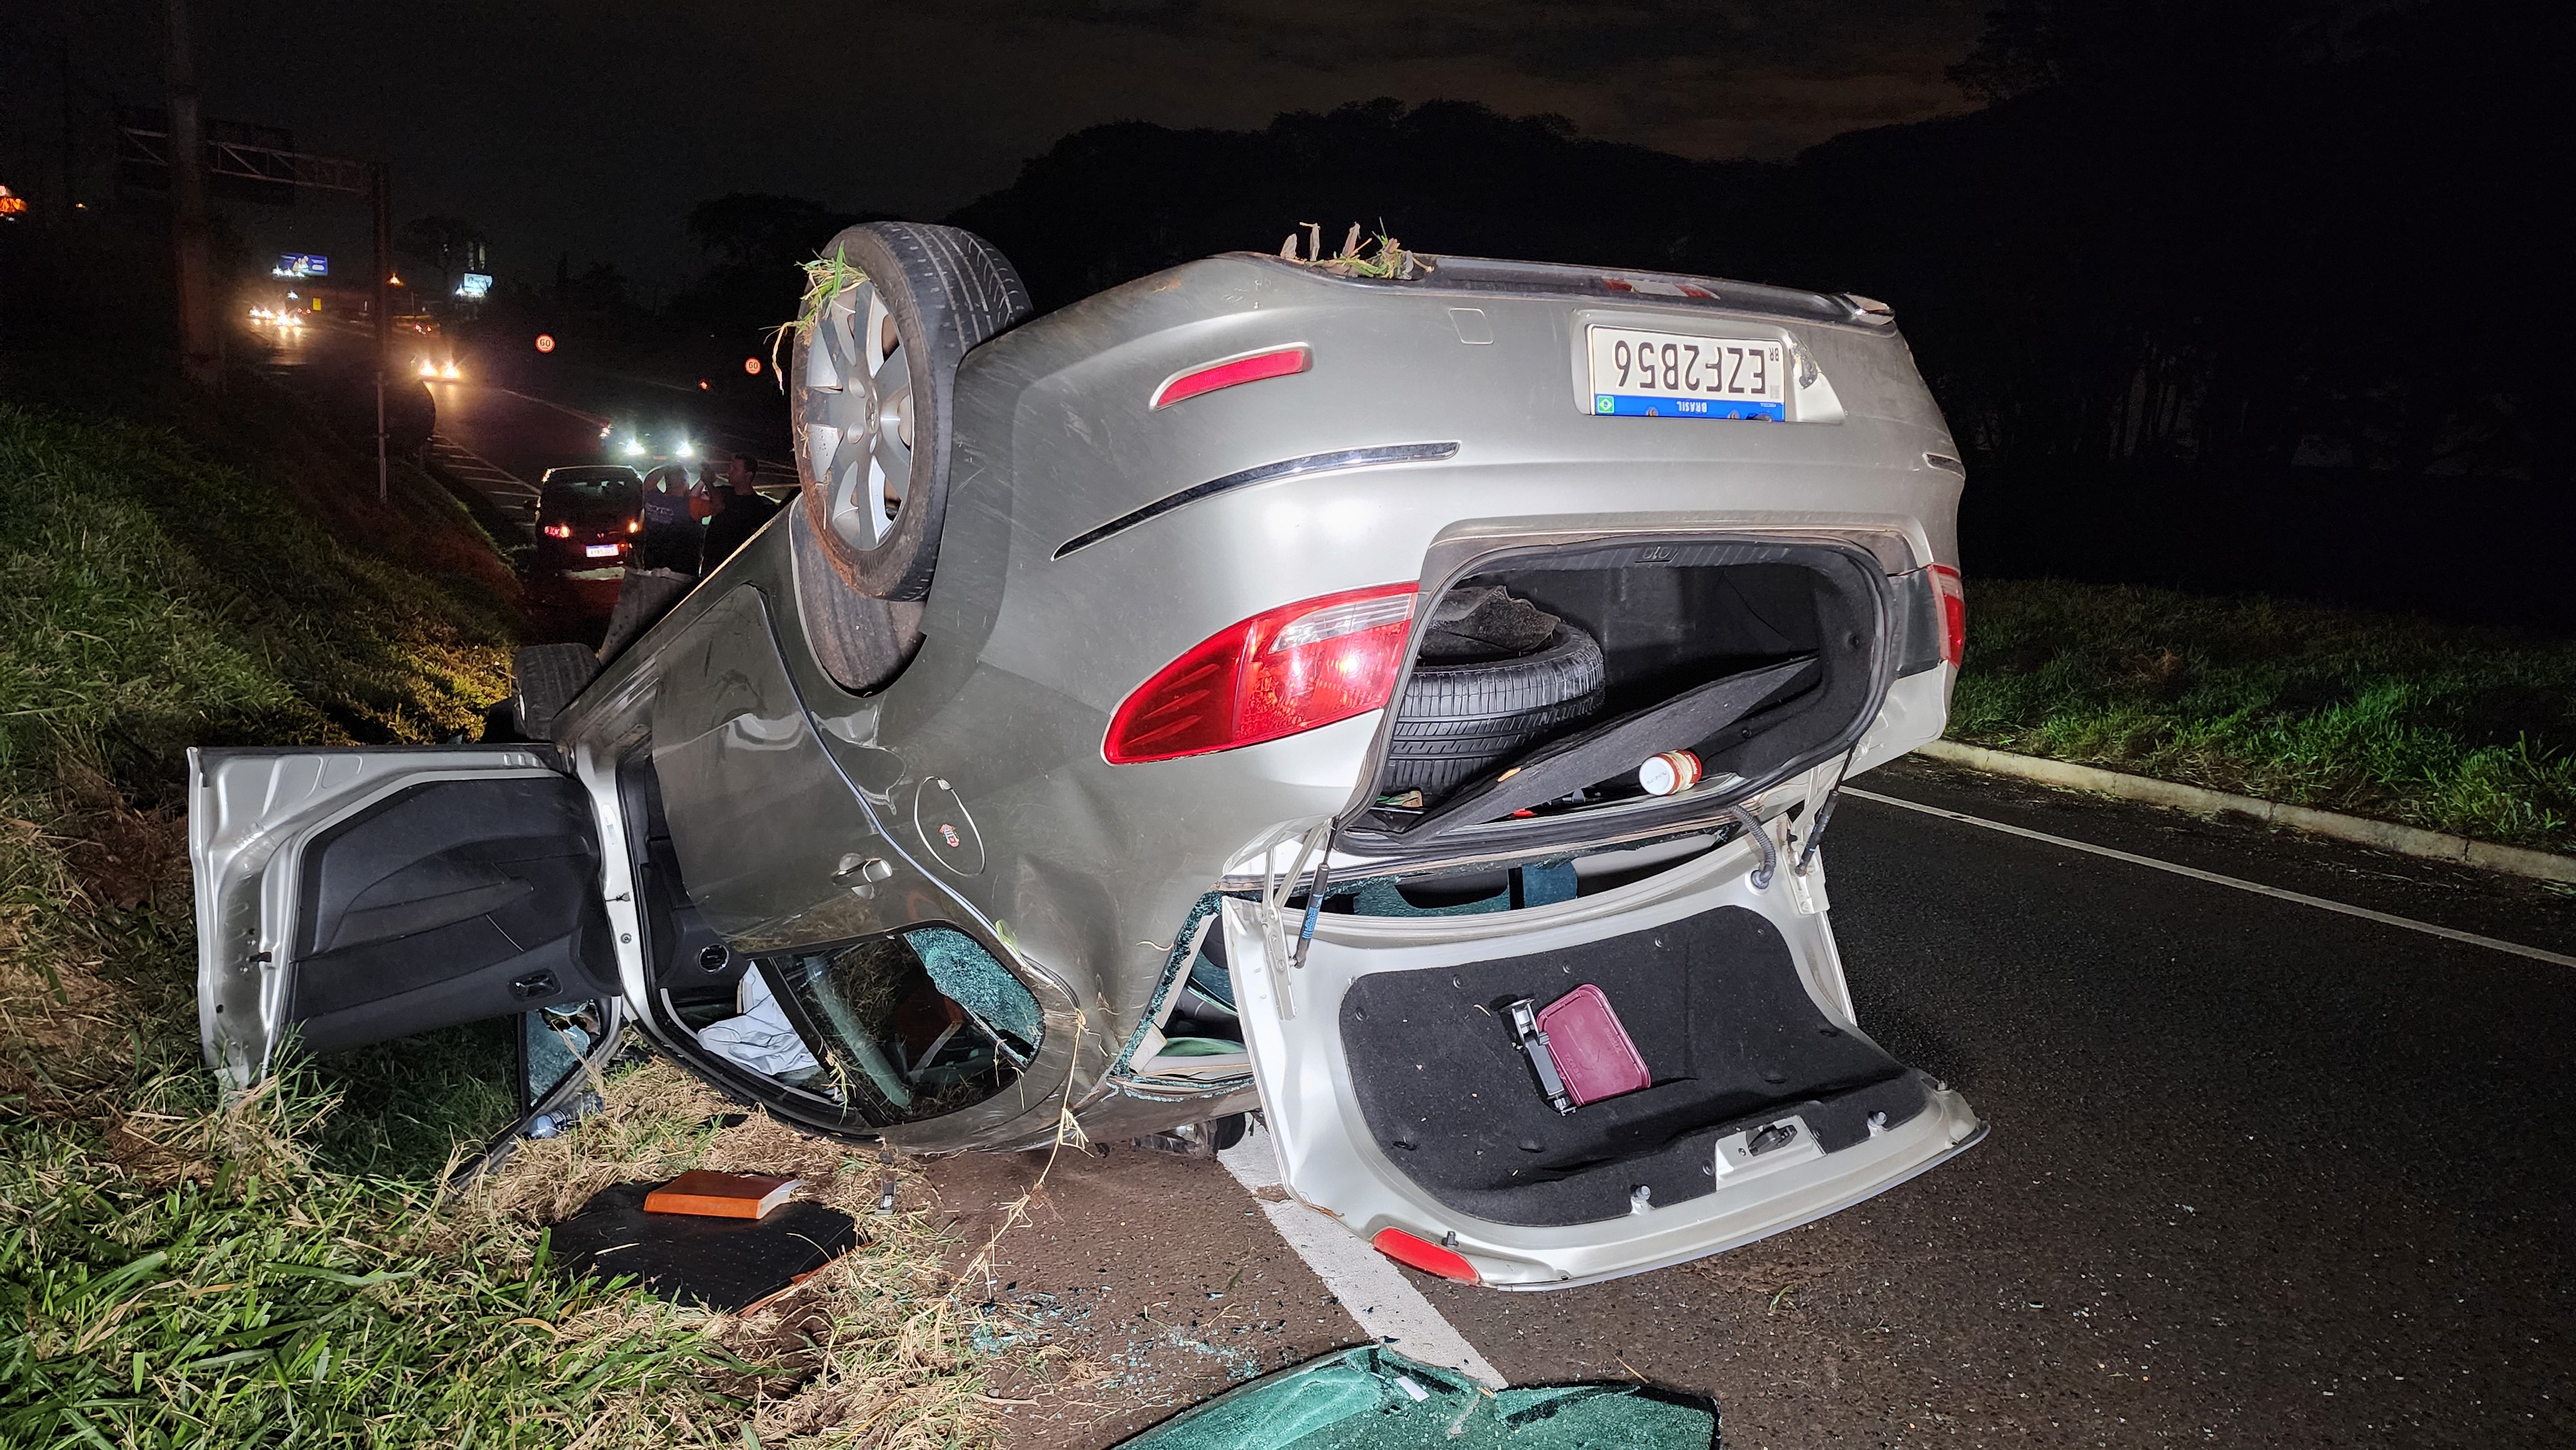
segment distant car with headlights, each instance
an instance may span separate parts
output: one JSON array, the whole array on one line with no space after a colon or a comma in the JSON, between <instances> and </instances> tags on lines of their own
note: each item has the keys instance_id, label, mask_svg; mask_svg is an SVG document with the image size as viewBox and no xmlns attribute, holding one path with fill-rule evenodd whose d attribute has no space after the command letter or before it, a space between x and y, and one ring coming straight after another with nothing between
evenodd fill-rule
<instances>
[{"instance_id":1,"label":"distant car with headlights","mask_svg":"<svg viewBox=\"0 0 2576 1450\"><path fill-rule=\"evenodd\" d=\"M623 568L633 556L640 536L643 480L635 469L620 465L566 466L547 470L540 481L535 540L528 571L532 578Z\"/></svg>"},{"instance_id":2,"label":"distant car with headlights","mask_svg":"<svg viewBox=\"0 0 2576 1450\"><path fill-rule=\"evenodd\" d=\"M1965 636L1955 526L1965 469L1886 306L1856 297L1660 273L1405 254L1367 276L1255 253L1200 259L1032 320L1017 274L989 245L951 228L871 222L834 240L829 285L789 342L800 499L702 580L637 573L600 653L558 644L521 651L514 711L527 740L413 750L198 750L190 781L204 1050L229 1083L254 1082L289 1035L325 1052L480 1018L597 1002L719 1088L797 1125L928 1153L1047 1144L1065 1130L1223 1145L1258 1110L1288 1190L1404 1264L1506 1289L1579 1284L1722 1251L1862 1201L1967 1150L1986 1128L1961 1095L1864 1034L1829 921L1821 840L1843 781L1941 736ZM688 592L655 620L634 580Z\"/></svg>"},{"instance_id":3,"label":"distant car with headlights","mask_svg":"<svg viewBox=\"0 0 2576 1450\"><path fill-rule=\"evenodd\" d=\"M602 426L600 434L603 455L611 461L643 470L666 464L696 465L706 459L713 444L711 431L686 419L633 420L620 418Z\"/></svg>"}]
</instances>

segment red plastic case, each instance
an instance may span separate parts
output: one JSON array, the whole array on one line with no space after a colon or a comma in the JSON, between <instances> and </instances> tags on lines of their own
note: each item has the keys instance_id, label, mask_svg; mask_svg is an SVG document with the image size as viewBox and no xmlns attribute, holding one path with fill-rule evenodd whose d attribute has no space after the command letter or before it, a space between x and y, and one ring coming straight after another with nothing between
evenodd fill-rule
<instances>
[{"instance_id":1,"label":"red plastic case","mask_svg":"<svg viewBox=\"0 0 2576 1450\"><path fill-rule=\"evenodd\" d=\"M1571 1100L1579 1106L1650 1086L1650 1072L1606 997L1596 985L1586 983L1539 1011L1536 1018Z\"/></svg>"}]
</instances>

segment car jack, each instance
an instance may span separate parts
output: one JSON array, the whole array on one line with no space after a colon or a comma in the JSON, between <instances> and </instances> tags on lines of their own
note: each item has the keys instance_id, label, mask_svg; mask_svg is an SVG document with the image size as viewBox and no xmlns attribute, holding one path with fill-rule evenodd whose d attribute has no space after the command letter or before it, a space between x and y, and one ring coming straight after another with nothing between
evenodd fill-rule
<instances>
[{"instance_id":1,"label":"car jack","mask_svg":"<svg viewBox=\"0 0 2576 1450\"><path fill-rule=\"evenodd\" d=\"M1554 1060L1547 1033L1539 1027L1532 999L1523 998L1508 1004L1507 1011L1520 1046L1528 1057L1549 1102L1562 1116L1575 1112L1575 1106Z\"/></svg>"}]
</instances>

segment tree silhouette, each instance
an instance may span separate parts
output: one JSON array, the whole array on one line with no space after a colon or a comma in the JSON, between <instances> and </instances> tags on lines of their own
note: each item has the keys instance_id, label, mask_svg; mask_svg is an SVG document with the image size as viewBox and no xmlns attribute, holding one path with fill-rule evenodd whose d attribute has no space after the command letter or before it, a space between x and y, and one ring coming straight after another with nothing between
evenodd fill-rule
<instances>
[{"instance_id":1,"label":"tree silhouette","mask_svg":"<svg viewBox=\"0 0 2576 1450\"><path fill-rule=\"evenodd\" d=\"M2533 288L2556 274L2553 176L2567 173L2571 91L2548 72L2575 39L2564 9L2539 23L2501 0L2426 5L2006 0L1956 78L1989 104L1967 115L1844 135L1780 164L1700 162L1584 139L1563 123L1457 103L1366 102L1235 132L1121 123L1071 135L952 218L1000 244L1050 307L1213 251L1271 251L1300 222L1380 224L1417 250L1678 270L1887 298L1973 466L1963 534L1976 568L2291 589L2514 617L2576 618L2537 542L2576 528L2576 416L2563 406L2570 366Z\"/></svg>"},{"instance_id":2,"label":"tree silhouette","mask_svg":"<svg viewBox=\"0 0 2576 1450\"><path fill-rule=\"evenodd\" d=\"M2274 66L2327 57L2336 36L2386 6L2323 0L2007 0L1985 16L1985 28L1969 56L1947 70L1948 79L1978 101L1999 101L2060 85L2091 86L2148 80L2195 89Z\"/></svg>"},{"instance_id":3,"label":"tree silhouette","mask_svg":"<svg viewBox=\"0 0 2576 1450\"><path fill-rule=\"evenodd\" d=\"M461 272L487 270L488 240L477 226L461 217L430 214L408 222L395 234L396 255L437 273L441 281L435 296L450 296L454 276Z\"/></svg>"},{"instance_id":4,"label":"tree silhouette","mask_svg":"<svg viewBox=\"0 0 2576 1450\"><path fill-rule=\"evenodd\" d=\"M793 316L803 277L798 264L812 257L842 228L883 214L838 212L810 199L796 196L737 192L704 202L690 210L687 231L714 260L708 271L674 297L665 313L674 328L754 354L762 352L762 333Z\"/></svg>"}]
</instances>

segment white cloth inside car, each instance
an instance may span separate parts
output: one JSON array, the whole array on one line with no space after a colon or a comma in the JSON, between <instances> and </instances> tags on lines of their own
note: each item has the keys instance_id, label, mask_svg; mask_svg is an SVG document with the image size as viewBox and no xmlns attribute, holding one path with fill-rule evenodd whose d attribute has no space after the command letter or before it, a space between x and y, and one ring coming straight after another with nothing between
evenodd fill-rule
<instances>
[{"instance_id":1,"label":"white cloth inside car","mask_svg":"<svg viewBox=\"0 0 2576 1450\"><path fill-rule=\"evenodd\" d=\"M765 972L755 966L739 979L737 1001L740 1015L710 1024L697 1032L700 1045L753 1071L777 1078L792 1079L820 1070L820 1066L771 993Z\"/></svg>"}]
</instances>

